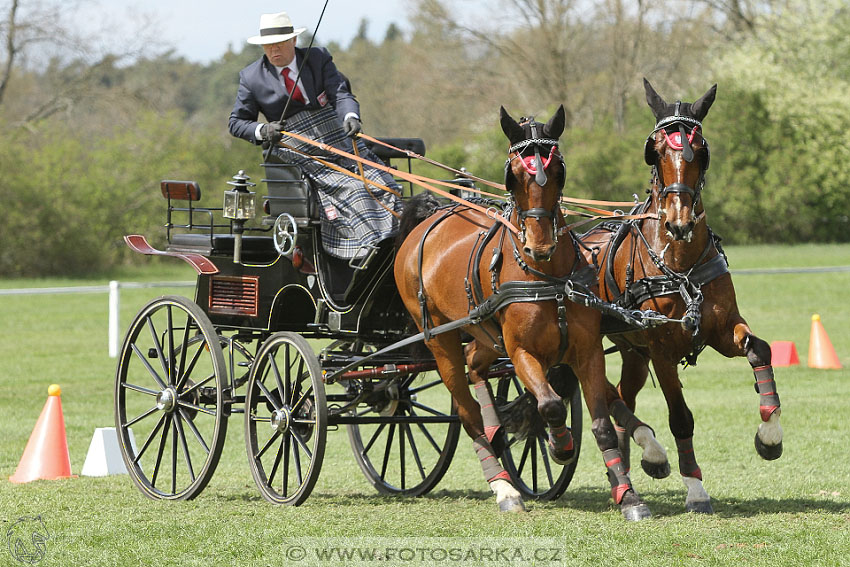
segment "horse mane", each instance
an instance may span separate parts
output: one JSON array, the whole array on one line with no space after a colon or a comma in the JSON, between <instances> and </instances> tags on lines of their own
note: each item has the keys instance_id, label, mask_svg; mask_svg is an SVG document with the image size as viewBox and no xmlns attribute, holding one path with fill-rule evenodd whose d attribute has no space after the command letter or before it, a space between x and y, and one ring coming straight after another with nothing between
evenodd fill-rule
<instances>
[{"instance_id":1,"label":"horse mane","mask_svg":"<svg viewBox=\"0 0 850 567\"><path fill-rule=\"evenodd\" d=\"M416 195L405 201L403 211L399 223L399 229L396 237L395 244L397 250L409 234L415 227L435 212L443 204L431 193L426 191Z\"/></svg>"}]
</instances>

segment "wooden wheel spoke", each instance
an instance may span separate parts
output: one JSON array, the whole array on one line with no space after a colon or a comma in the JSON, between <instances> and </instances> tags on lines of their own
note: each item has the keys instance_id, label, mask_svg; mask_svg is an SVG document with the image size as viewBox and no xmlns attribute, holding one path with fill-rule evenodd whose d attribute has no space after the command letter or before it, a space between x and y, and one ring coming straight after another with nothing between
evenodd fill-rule
<instances>
[{"instance_id":1,"label":"wooden wheel spoke","mask_svg":"<svg viewBox=\"0 0 850 567\"><path fill-rule=\"evenodd\" d=\"M130 384L125 382L120 385L124 388L134 391L152 396L155 396L159 394L159 392L141 386Z\"/></svg>"},{"instance_id":2,"label":"wooden wheel spoke","mask_svg":"<svg viewBox=\"0 0 850 567\"><path fill-rule=\"evenodd\" d=\"M173 305L167 305L166 308L167 328L166 332L168 340L168 370L167 375L169 384L175 384L177 376L176 377L174 338L173 311ZM174 446L175 457L176 459L176 445Z\"/></svg>"},{"instance_id":3,"label":"wooden wheel spoke","mask_svg":"<svg viewBox=\"0 0 850 567\"><path fill-rule=\"evenodd\" d=\"M380 476L383 480L385 477L391 451L391 449L395 431L395 424L390 424L389 432L384 454Z\"/></svg>"},{"instance_id":4,"label":"wooden wheel spoke","mask_svg":"<svg viewBox=\"0 0 850 567\"><path fill-rule=\"evenodd\" d=\"M276 430L266 443L254 456L255 459L260 459L263 455L274 443L280 436L280 432Z\"/></svg>"},{"instance_id":5,"label":"wooden wheel spoke","mask_svg":"<svg viewBox=\"0 0 850 567\"><path fill-rule=\"evenodd\" d=\"M157 372L148 361L146 357L140 350L134 342L130 346L133 351L140 360L147 370L151 376L156 382L158 386L162 389L166 389L166 386L162 379Z\"/></svg>"},{"instance_id":6,"label":"wooden wheel spoke","mask_svg":"<svg viewBox=\"0 0 850 567\"><path fill-rule=\"evenodd\" d=\"M291 450L294 462L296 475L298 486L302 485L304 481L303 476L301 469L301 461L299 451L298 453L299 437L293 431L291 436L287 436L288 439L295 439L296 443L294 444L290 443ZM303 441L300 442L303 444Z\"/></svg>"},{"instance_id":7,"label":"wooden wheel spoke","mask_svg":"<svg viewBox=\"0 0 850 567\"><path fill-rule=\"evenodd\" d=\"M130 427L145 418L153 414L158 410L158 406L154 406L147 410L135 418L131 420L124 424L124 427Z\"/></svg>"},{"instance_id":8,"label":"wooden wheel spoke","mask_svg":"<svg viewBox=\"0 0 850 567\"><path fill-rule=\"evenodd\" d=\"M278 447L272 467L267 480L269 486L273 485L276 474L281 461L281 458L285 442L285 439L282 439ZM276 432L269 441L259 453L255 455L255 459L260 459L262 455L274 442L279 436L279 432ZM286 465L284 468L284 477L286 474Z\"/></svg>"},{"instance_id":9,"label":"wooden wheel spoke","mask_svg":"<svg viewBox=\"0 0 850 567\"><path fill-rule=\"evenodd\" d=\"M300 397L296 403L292 405L291 409L291 413L294 414L300 410L306 399L313 393L313 389L312 384Z\"/></svg>"},{"instance_id":10,"label":"wooden wheel spoke","mask_svg":"<svg viewBox=\"0 0 850 567\"><path fill-rule=\"evenodd\" d=\"M517 468L517 473L521 476L523 472L526 461L533 444L532 443L529 438L526 438L526 442L524 446L522 456L521 454L520 462Z\"/></svg>"},{"instance_id":11,"label":"wooden wheel spoke","mask_svg":"<svg viewBox=\"0 0 850 567\"><path fill-rule=\"evenodd\" d=\"M183 419L189 427L196 439L202 447L207 454L209 454L210 450L203 438L203 437L195 425L192 419L189 419L188 415L184 408L178 407L178 411Z\"/></svg>"},{"instance_id":12,"label":"wooden wheel spoke","mask_svg":"<svg viewBox=\"0 0 850 567\"><path fill-rule=\"evenodd\" d=\"M546 446L546 442L543 437L537 437L538 443L539 448L541 456L550 487L554 484L553 475L552 473L550 460L548 451Z\"/></svg>"},{"instance_id":13,"label":"wooden wheel spoke","mask_svg":"<svg viewBox=\"0 0 850 567\"><path fill-rule=\"evenodd\" d=\"M147 437L141 448L132 462L137 463L141 458L148 448L161 427L164 423L167 416L166 414L163 414L158 421L157 424Z\"/></svg>"},{"instance_id":14,"label":"wooden wheel spoke","mask_svg":"<svg viewBox=\"0 0 850 567\"><path fill-rule=\"evenodd\" d=\"M275 410L279 411L281 409L281 405L277 402L272 394L261 380L256 380L256 384L266 397L266 400L271 403ZM262 400L258 400L259 404Z\"/></svg>"},{"instance_id":15,"label":"wooden wheel spoke","mask_svg":"<svg viewBox=\"0 0 850 567\"><path fill-rule=\"evenodd\" d=\"M161 364L164 375L168 378L169 374L161 343L151 315L146 316L147 327L149 328L157 356ZM157 376L155 376L161 388L165 390L166 384ZM134 350L138 350L133 343ZM147 362L143 357L143 361ZM138 353L141 357L141 353ZM147 366L151 366L148 363Z\"/></svg>"},{"instance_id":16,"label":"wooden wheel spoke","mask_svg":"<svg viewBox=\"0 0 850 567\"><path fill-rule=\"evenodd\" d=\"M182 407L192 409L199 412L215 417L217 415L217 411L207 408L188 402L178 399L177 400L177 404Z\"/></svg>"},{"instance_id":17,"label":"wooden wheel spoke","mask_svg":"<svg viewBox=\"0 0 850 567\"><path fill-rule=\"evenodd\" d=\"M202 387L209 382L215 379L215 374L211 374L204 379L200 382L194 384L188 389L184 391L178 391L178 396L185 396L192 393L198 389Z\"/></svg>"},{"instance_id":18,"label":"wooden wheel spoke","mask_svg":"<svg viewBox=\"0 0 850 567\"><path fill-rule=\"evenodd\" d=\"M449 417L448 415L435 409L420 403L416 401L411 400L410 403L412 406L418 408L431 414L436 416L445 417Z\"/></svg>"},{"instance_id":19,"label":"wooden wheel spoke","mask_svg":"<svg viewBox=\"0 0 850 567\"><path fill-rule=\"evenodd\" d=\"M176 417L174 420L179 438L191 481L194 482L196 478L193 468L187 440L182 423L182 417Z\"/></svg>"},{"instance_id":20,"label":"wooden wheel spoke","mask_svg":"<svg viewBox=\"0 0 850 567\"><path fill-rule=\"evenodd\" d=\"M369 441L363 449L361 454L365 456L369 451L387 424L380 424L379 426L373 434Z\"/></svg>"},{"instance_id":21,"label":"wooden wheel spoke","mask_svg":"<svg viewBox=\"0 0 850 567\"><path fill-rule=\"evenodd\" d=\"M290 428L290 433L291 437L295 440L298 447L300 447L309 458L312 459L312 453L308 447L299 433L291 429Z\"/></svg>"},{"instance_id":22,"label":"wooden wheel spoke","mask_svg":"<svg viewBox=\"0 0 850 567\"><path fill-rule=\"evenodd\" d=\"M421 479L425 480L426 476L424 468L422 464L418 449L414 438L412 434L412 430L408 424L404 424L403 428L408 439L410 448L419 472Z\"/></svg>"},{"instance_id":23,"label":"wooden wheel spoke","mask_svg":"<svg viewBox=\"0 0 850 567\"><path fill-rule=\"evenodd\" d=\"M269 361L269 370L273 373L278 392L280 393L280 403L285 404L288 397L287 387L289 383L288 380L284 381L277 364L274 353L269 353L268 357ZM279 410L281 406L277 405L272 400L272 404L275 405L275 409ZM268 390L264 390L267 396L271 399L271 396ZM286 353L287 359L289 354L287 348ZM261 384L261 388L265 389L265 386Z\"/></svg>"},{"instance_id":24,"label":"wooden wheel spoke","mask_svg":"<svg viewBox=\"0 0 850 567\"><path fill-rule=\"evenodd\" d=\"M171 434L172 441L171 456L171 478L172 494L177 493L177 471L178 449L178 437L177 432L176 419L172 417L171 424L172 433Z\"/></svg>"},{"instance_id":25,"label":"wooden wheel spoke","mask_svg":"<svg viewBox=\"0 0 850 567\"><path fill-rule=\"evenodd\" d=\"M157 456L153 470L151 481L152 486L156 486L156 481L160 468L165 446L171 426L171 418L170 414L165 414L165 423L159 445Z\"/></svg>"},{"instance_id":26,"label":"wooden wheel spoke","mask_svg":"<svg viewBox=\"0 0 850 567\"><path fill-rule=\"evenodd\" d=\"M205 347L208 343L204 340L200 340L198 346L188 366L182 373L179 379L176 387L178 391L184 387L186 382L191 375L202 353L206 350Z\"/></svg>"},{"instance_id":27,"label":"wooden wheel spoke","mask_svg":"<svg viewBox=\"0 0 850 567\"><path fill-rule=\"evenodd\" d=\"M290 457L290 446L291 444L289 436L285 436L282 445L284 460L283 480L282 487L282 494L287 496L288 492L289 475Z\"/></svg>"}]
</instances>

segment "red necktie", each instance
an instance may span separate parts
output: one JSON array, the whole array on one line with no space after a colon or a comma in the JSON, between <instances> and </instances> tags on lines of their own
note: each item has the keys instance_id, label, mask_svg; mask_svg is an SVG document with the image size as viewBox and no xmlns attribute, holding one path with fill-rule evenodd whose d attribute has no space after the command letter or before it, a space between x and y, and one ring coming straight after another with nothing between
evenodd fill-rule
<instances>
[{"instance_id":1,"label":"red necktie","mask_svg":"<svg viewBox=\"0 0 850 567\"><path fill-rule=\"evenodd\" d=\"M296 101L306 104L306 101L300 88L295 85L293 80L290 76L290 69L287 67L281 71L284 80L285 86L287 93L291 93L291 97Z\"/></svg>"}]
</instances>

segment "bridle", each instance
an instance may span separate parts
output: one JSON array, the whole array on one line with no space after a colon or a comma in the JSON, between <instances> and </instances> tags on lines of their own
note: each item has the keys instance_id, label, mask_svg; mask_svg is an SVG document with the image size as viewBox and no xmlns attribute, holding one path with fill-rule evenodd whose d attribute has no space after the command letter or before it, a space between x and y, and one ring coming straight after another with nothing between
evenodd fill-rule
<instances>
[{"instance_id":1,"label":"bridle","mask_svg":"<svg viewBox=\"0 0 850 567\"><path fill-rule=\"evenodd\" d=\"M557 216L564 185L565 166L564 159L559 150L557 139L538 137L537 128L538 124L529 117L528 121L531 131L531 138L519 142L510 146L509 155L505 163L505 185L509 191L508 208L516 211L520 230L519 238L521 243L525 244L525 220L530 217L539 220L546 218L552 219L553 239L556 245L558 241L559 231L557 227ZM524 210L517 203L514 193L516 185L516 179L512 173L511 166L513 161L519 159L527 174L534 177L535 183L541 187L545 186L548 181L546 170L556 156L561 165L561 176L558 194L552 209L537 207ZM548 157L544 160L541 156L541 148L545 153L548 147ZM534 155L523 157L530 149L534 150Z\"/></svg>"},{"instance_id":2,"label":"bridle","mask_svg":"<svg viewBox=\"0 0 850 567\"><path fill-rule=\"evenodd\" d=\"M660 119L653 130L646 139L645 150L645 162L653 167L653 181L657 182L659 189L659 199L663 200L668 194L686 194L690 195L695 206L700 200L702 191L705 185L705 175L710 163L710 152L708 143L702 134L702 122L690 116L680 114L681 101L677 101L673 115ZM658 162L658 154L655 149L656 134L661 131L668 146L675 150L681 150L686 162L692 162L695 156L691 145L698 132L706 152L706 158L702 167L695 188L680 182L665 185ZM679 131L668 134L667 129L672 126L677 126Z\"/></svg>"}]
</instances>

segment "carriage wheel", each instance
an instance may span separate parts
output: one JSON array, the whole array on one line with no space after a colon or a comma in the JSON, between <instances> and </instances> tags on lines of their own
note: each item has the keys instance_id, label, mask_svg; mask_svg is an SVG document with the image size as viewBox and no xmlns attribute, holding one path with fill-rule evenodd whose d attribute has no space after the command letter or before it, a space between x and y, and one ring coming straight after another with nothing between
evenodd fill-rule
<instances>
[{"instance_id":1,"label":"carriage wheel","mask_svg":"<svg viewBox=\"0 0 850 567\"><path fill-rule=\"evenodd\" d=\"M130 477L144 494L153 499L182 500L195 498L208 483L217 465L225 439L229 407L223 395L227 371L218 336L208 317L194 302L180 296L165 296L151 301L140 310L126 334L116 375L115 398L115 418L121 452Z\"/></svg>"},{"instance_id":2,"label":"carriage wheel","mask_svg":"<svg viewBox=\"0 0 850 567\"><path fill-rule=\"evenodd\" d=\"M366 477L380 493L410 496L420 496L432 490L442 478L450 466L458 441L461 425L457 418L456 406L452 401L448 413L435 408L446 401L446 391L440 378L436 376L421 383L416 382L417 374L412 374L403 378L399 383L391 386L387 402L383 407L374 407L355 413L359 417L367 418L374 415L404 417L405 423L353 424L348 425L349 439L355 458ZM452 420L449 422L435 422L428 419L435 417Z\"/></svg>"},{"instance_id":3,"label":"carriage wheel","mask_svg":"<svg viewBox=\"0 0 850 567\"><path fill-rule=\"evenodd\" d=\"M280 332L271 336L261 345L251 369L245 401L245 435L250 468L255 481L264 498L278 504L299 505L308 497L318 479L324 454L327 429L327 409L321 369L311 347L302 336L289 332Z\"/></svg>"},{"instance_id":4,"label":"carriage wheel","mask_svg":"<svg viewBox=\"0 0 850 567\"><path fill-rule=\"evenodd\" d=\"M547 447L548 435L545 425L536 408L536 401L531 393L527 392L514 373L500 379L497 389L496 403L502 415L509 414L524 424L519 426L520 432L507 432L507 446L502 455L502 463L517 488L525 498L548 501L559 498L571 482L579 458L582 430L582 404L581 393L577 380L569 367L563 366L550 369L549 379L557 393L563 398L567 411L567 423L571 428L575 446L575 456L567 465L559 465L550 458Z\"/></svg>"}]
</instances>

